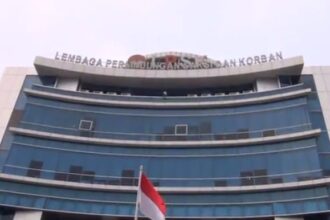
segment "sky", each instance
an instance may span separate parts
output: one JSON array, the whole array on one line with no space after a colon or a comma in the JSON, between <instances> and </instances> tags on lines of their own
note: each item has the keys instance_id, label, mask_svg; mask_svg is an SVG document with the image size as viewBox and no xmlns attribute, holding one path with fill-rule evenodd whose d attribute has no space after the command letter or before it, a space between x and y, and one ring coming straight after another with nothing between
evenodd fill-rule
<instances>
[{"instance_id":1,"label":"sky","mask_svg":"<svg viewBox=\"0 0 330 220\"><path fill-rule=\"evenodd\" d=\"M32 66L35 56L54 58L56 51L85 56L106 59L127 60L132 54L147 54L159 52L174 51L204 55L217 60L231 59L271 53L282 51L284 58L303 55L306 66L330 65L330 0L137 0L33 0L1 0L0 15L0 75L6 66Z\"/></svg>"}]
</instances>

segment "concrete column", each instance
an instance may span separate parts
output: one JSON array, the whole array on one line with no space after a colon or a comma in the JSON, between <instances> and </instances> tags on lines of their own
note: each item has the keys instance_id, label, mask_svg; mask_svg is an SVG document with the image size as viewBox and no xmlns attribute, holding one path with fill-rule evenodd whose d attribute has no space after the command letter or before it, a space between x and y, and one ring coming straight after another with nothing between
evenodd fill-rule
<instances>
[{"instance_id":1,"label":"concrete column","mask_svg":"<svg viewBox=\"0 0 330 220\"><path fill-rule=\"evenodd\" d=\"M42 211L16 211L14 216L13 220L41 220L42 215Z\"/></svg>"},{"instance_id":2,"label":"concrete column","mask_svg":"<svg viewBox=\"0 0 330 220\"><path fill-rule=\"evenodd\" d=\"M76 78L58 78L57 80L56 87L60 89L73 91L77 91L79 80Z\"/></svg>"},{"instance_id":3,"label":"concrete column","mask_svg":"<svg viewBox=\"0 0 330 220\"><path fill-rule=\"evenodd\" d=\"M276 78L261 78L257 79L256 83L256 87L258 92L263 91L271 90L279 88L279 84L277 76Z\"/></svg>"}]
</instances>

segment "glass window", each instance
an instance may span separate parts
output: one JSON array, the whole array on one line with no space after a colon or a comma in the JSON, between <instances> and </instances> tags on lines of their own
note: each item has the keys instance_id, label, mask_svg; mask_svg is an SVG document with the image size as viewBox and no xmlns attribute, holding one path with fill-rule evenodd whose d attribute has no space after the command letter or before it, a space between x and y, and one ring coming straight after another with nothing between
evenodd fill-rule
<instances>
[{"instance_id":1,"label":"glass window","mask_svg":"<svg viewBox=\"0 0 330 220\"><path fill-rule=\"evenodd\" d=\"M212 129L212 125L210 121L206 121L208 122L204 122L200 123L199 128L200 133L204 133L208 134L211 133Z\"/></svg>"},{"instance_id":2,"label":"glass window","mask_svg":"<svg viewBox=\"0 0 330 220\"><path fill-rule=\"evenodd\" d=\"M71 167L70 165L70 173L68 177L68 181L76 182L80 182L80 176L82 175L80 175L82 172L82 167L80 166L76 166L72 165Z\"/></svg>"},{"instance_id":3,"label":"glass window","mask_svg":"<svg viewBox=\"0 0 330 220\"><path fill-rule=\"evenodd\" d=\"M94 179L95 173L94 171L83 171L81 177L81 181L84 182L93 183Z\"/></svg>"},{"instance_id":4,"label":"glass window","mask_svg":"<svg viewBox=\"0 0 330 220\"><path fill-rule=\"evenodd\" d=\"M282 177L276 177L271 179L271 183L274 184L283 183L283 181Z\"/></svg>"},{"instance_id":5,"label":"glass window","mask_svg":"<svg viewBox=\"0 0 330 220\"><path fill-rule=\"evenodd\" d=\"M241 185L253 185L253 172L249 171L245 171L240 173L241 181Z\"/></svg>"},{"instance_id":6,"label":"glass window","mask_svg":"<svg viewBox=\"0 0 330 220\"><path fill-rule=\"evenodd\" d=\"M225 180L215 180L214 183L215 186L227 186L227 181Z\"/></svg>"},{"instance_id":7,"label":"glass window","mask_svg":"<svg viewBox=\"0 0 330 220\"><path fill-rule=\"evenodd\" d=\"M32 160L30 163L29 168L26 175L30 177L40 177L41 173L42 165L43 167L43 162L41 161Z\"/></svg>"},{"instance_id":8,"label":"glass window","mask_svg":"<svg viewBox=\"0 0 330 220\"><path fill-rule=\"evenodd\" d=\"M67 181L67 174L65 173L57 172L56 174L55 172L54 178L55 180L66 181Z\"/></svg>"},{"instance_id":9,"label":"glass window","mask_svg":"<svg viewBox=\"0 0 330 220\"><path fill-rule=\"evenodd\" d=\"M187 135L188 133L188 125L186 124L179 124L175 125L175 134L178 135Z\"/></svg>"},{"instance_id":10,"label":"glass window","mask_svg":"<svg viewBox=\"0 0 330 220\"><path fill-rule=\"evenodd\" d=\"M83 130L90 131L93 129L93 121L89 120L80 120L79 129L79 130Z\"/></svg>"},{"instance_id":11,"label":"glass window","mask_svg":"<svg viewBox=\"0 0 330 220\"><path fill-rule=\"evenodd\" d=\"M52 76L39 76L40 79L42 83L42 85L47 86L54 87L56 83L57 79L56 77Z\"/></svg>"},{"instance_id":12,"label":"glass window","mask_svg":"<svg viewBox=\"0 0 330 220\"><path fill-rule=\"evenodd\" d=\"M274 136L275 136L275 130L267 130L263 131L263 137Z\"/></svg>"},{"instance_id":13,"label":"glass window","mask_svg":"<svg viewBox=\"0 0 330 220\"><path fill-rule=\"evenodd\" d=\"M134 185L135 183L134 174L134 170L126 169L127 170L123 170L122 173L121 184L124 185Z\"/></svg>"},{"instance_id":14,"label":"glass window","mask_svg":"<svg viewBox=\"0 0 330 220\"><path fill-rule=\"evenodd\" d=\"M279 76L280 86L282 87L286 87L292 85L292 83L291 76Z\"/></svg>"},{"instance_id":15,"label":"glass window","mask_svg":"<svg viewBox=\"0 0 330 220\"><path fill-rule=\"evenodd\" d=\"M237 134L237 138L240 139L244 139L249 138L249 130L247 129L239 129Z\"/></svg>"},{"instance_id":16,"label":"glass window","mask_svg":"<svg viewBox=\"0 0 330 220\"><path fill-rule=\"evenodd\" d=\"M261 169L259 170L254 170L255 182L256 185L268 184L267 171L266 169Z\"/></svg>"}]
</instances>

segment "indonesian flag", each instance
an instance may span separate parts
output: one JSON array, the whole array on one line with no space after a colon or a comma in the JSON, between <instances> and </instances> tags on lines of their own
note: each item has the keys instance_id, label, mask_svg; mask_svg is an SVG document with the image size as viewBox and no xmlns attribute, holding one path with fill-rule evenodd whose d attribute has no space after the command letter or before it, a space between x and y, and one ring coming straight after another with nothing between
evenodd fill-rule
<instances>
[{"instance_id":1,"label":"indonesian flag","mask_svg":"<svg viewBox=\"0 0 330 220\"><path fill-rule=\"evenodd\" d=\"M141 176L139 192L139 206L141 213L142 213L147 217L153 220L165 220L166 209L166 205L163 199L156 190L151 181L143 174Z\"/></svg>"}]
</instances>

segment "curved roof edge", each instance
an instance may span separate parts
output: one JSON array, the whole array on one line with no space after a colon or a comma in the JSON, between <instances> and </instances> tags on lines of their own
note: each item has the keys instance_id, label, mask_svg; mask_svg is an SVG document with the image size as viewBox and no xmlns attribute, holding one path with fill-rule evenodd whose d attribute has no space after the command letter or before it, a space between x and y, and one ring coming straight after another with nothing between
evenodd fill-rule
<instances>
[{"instance_id":1,"label":"curved roof edge","mask_svg":"<svg viewBox=\"0 0 330 220\"><path fill-rule=\"evenodd\" d=\"M285 100L298 97L304 96L310 93L312 89L304 89L285 93L283 94L278 94L262 97L256 97L243 99L231 100L226 100L202 101L178 102L168 101L164 102L156 101L148 101L118 100L114 100L96 99L76 96L59 94L49 92L39 91L31 89L24 89L23 91L28 95L38 97L42 97L55 100L59 100L74 103L79 103L104 106L117 106L121 107L142 108L173 109L178 108L182 109L189 108L204 108L225 107L240 106L245 105L258 104L262 104L281 100Z\"/></svg>"},{"instance_id":2,"label":"curved roof edge","mask_svg":"<svg viewBox=\"0 0 330 220\"><path fill-rule=\"evenodd\" d=\"M254 65L250 65L238 67L219 68L207 69L177 70L154 70L136 69L114 68L108 68L84 65L37 56L34 61L34 65L39 75L64 77L65 78L78 78L86 82L98 84L104 84L122 87L147 88L201 88L219 86L228 86L254 82L256 78L273 77L280 75L300 75L304 64L303 57L299 56L271 62Z\"/></svg>"}]
</instances>

